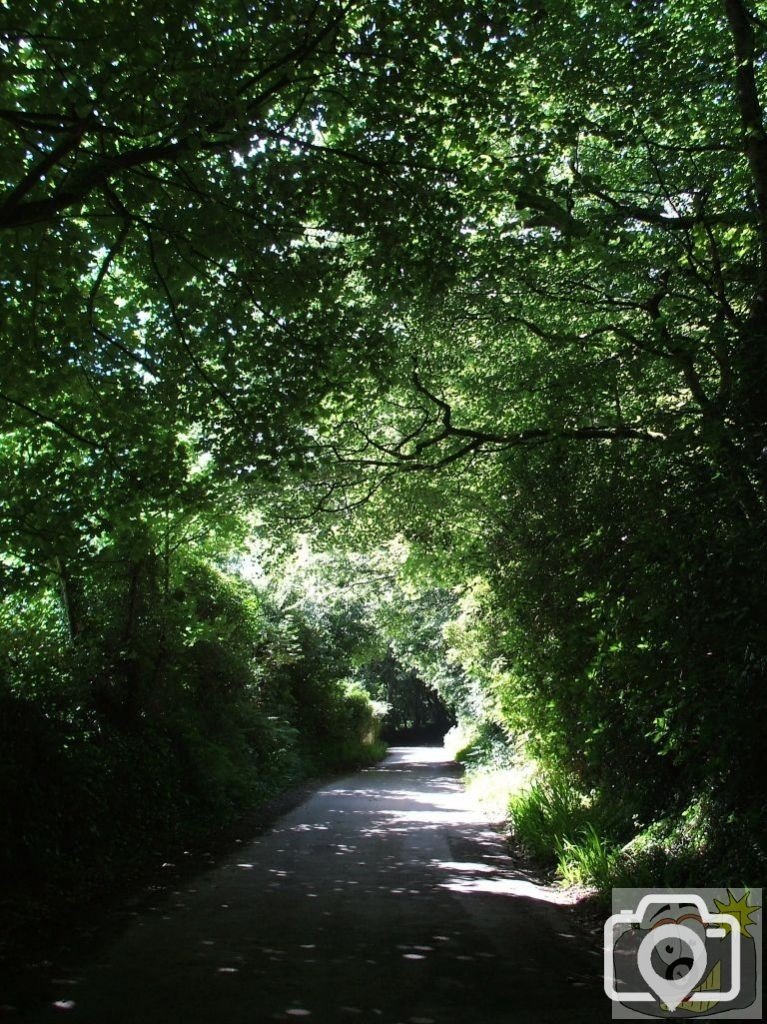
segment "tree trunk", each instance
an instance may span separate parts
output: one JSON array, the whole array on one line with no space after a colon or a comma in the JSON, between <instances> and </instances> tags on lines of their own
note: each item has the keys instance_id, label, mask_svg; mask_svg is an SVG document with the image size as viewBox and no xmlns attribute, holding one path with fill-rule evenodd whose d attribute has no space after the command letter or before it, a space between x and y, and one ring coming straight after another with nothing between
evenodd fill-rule
<instances>
[{"instance_id":1,"label":"tree trunk","mask_svg":"<svg viewBox=\"0 0 767 1024\"><path fill-rule=\"evenodd\" d=\"M57 576L60 601L65 615L70 641L74 644L81 636L84 626L83 619L82 596L78 591L77 584L72 580L64 561L57 555L54 559L54 570Z\"/></svg>"}]
</instances>

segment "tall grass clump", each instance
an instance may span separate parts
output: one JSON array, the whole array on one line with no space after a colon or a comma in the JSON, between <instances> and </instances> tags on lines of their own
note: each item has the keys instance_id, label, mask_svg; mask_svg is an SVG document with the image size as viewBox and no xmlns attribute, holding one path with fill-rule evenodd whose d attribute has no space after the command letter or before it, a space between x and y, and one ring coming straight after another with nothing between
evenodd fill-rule
<instances>
[{"instance_id":1,"label":"tall grass clump","mask_svg":"<svg viewBox=\"0 0 767 1024\"><path fill-rule=\"evenodd\" d=\"M526 850L540 860L550 862L565 839L571 842L587 823L587 812L583 796L564 778L551 777L547 779L538 779L527 789L512 795L508 804L509 823L514 836Z\"/></svg>"},{"instance_id":2,"label":"tall grass clump","mask_svg":"<svg viewBox=\"0 0 767 1024\"><path fill-rule=\"evenodd\" d=\"M564 883L570 885L593 886L602 891L609 889L616 884L621 854L620 847L598 833L592 822L587 822L578 832L574 840L564 837L556 843L557 873Z\"/></svg>"},{"instance_id":3,"label":"tall grass clump","mask_svg":"<svg viewBox=\"0 0 767 1024\"><path fill-rule=\"evenodd\" d=\"M614 823L601 807L565 776L551 775L537 778L527 789L511 794L508 806L509 823L512 834L519 844L538 860L555 868L557 875L564 884L608 889L617 882L622 862L620 845L612 838L615 833Z\"/></svg>"}]
</instances>

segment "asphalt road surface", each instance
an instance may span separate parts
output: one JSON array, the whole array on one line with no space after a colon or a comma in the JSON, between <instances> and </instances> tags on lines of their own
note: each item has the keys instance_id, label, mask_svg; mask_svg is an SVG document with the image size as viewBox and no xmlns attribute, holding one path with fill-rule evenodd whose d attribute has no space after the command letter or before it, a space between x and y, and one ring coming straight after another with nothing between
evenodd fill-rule
<instances>
[{"instance_id":1,"label":"asphalt road surface","mask_svg":"<svg viewBox=\"0 0 767 1024\"><path fill-rule=\"evenodd\" d=\"M467 797L458 776L440 748L399 748L378 766L329 784L251 843L132 924L85 973L57 980L55 1001L34 1020L97 1024L252 1024L263 1021L305 1021L309 1024L341 1024L357 1020L385 1024L594 1024L611 1019L610 1006L601 989L600 955L574 924L573 913L557 892L535 884L508 856L503 842Z\"/></svg>"}]
</instances>

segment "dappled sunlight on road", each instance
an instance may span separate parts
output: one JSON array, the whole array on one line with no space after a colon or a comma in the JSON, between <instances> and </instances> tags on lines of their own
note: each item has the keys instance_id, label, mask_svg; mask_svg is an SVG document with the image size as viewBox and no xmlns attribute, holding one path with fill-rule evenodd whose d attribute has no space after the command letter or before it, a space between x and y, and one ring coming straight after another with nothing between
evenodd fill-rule
<instances>
[{"instance_id":1,"label":"dappled sunlight on road","mask_svg":"<svg viewBox=\"0 0 767 1024\"><path fill-rule=\"evenodd\" d=\"M544 960L569 932L565 920L548 916L565 913L563 893L544 887L512 862L503 840L466 795L455 768L439 748L396 748L383 764L320 789L311 799L197 881L196 885L138 920L75 991L58 988L52 1014L85 1024L210 1024L304 1019L331 1024L356 1017L385 1024L499 1024L508 1022L508 978L534 993ZM553 965L551 985L567 1004L574 986L591 986L590 964L570 955L578 944L570 942L567 978ZM543 1018L513 1015L520 1024ZM596 1019L571 1015L571 1021Z\"/></svg>"},{"instance_id":2,"label":"dappled sunlight on road","mask_svg":"<svg viewBox=\"0 0 767 1024\"><path fill-rule=\"evenodd\" d=\"M441 887L453 892L468 893L477 893L482 892L495 895L520 896L564 906L571 906L577 903L579 898L562 890L545 887L524 879L476 877L461 877L457 875L441 883Z\"/></svg>"}]
</instances>

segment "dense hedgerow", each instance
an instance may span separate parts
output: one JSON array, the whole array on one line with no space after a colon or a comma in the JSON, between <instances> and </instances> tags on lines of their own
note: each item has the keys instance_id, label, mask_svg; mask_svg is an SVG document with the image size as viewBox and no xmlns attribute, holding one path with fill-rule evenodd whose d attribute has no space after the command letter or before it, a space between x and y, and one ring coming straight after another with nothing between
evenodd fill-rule
<instances>
[{"instance_id":1,"label":"dense hedgerow","mask_svg":"<svg viewBox=\"0 0 767 1024\"><path fill-rule=\"evenodd\" d=\"M87 624L74 638L68 633L57 594L47 590L2 605L2 676L0 680L0 814L5 834L0 850L0 867L7 882L24 877L60 882L116 873L127 860L171 837L203 831L306 775L361 763L380 756L380 708L346 680L352 650L328 645L328 624L297 610L281 611L267 595L201 561L185 560L175 566L165 589L156 588L156 574L143 569L95 577L82 605ZM135 606L126 611L125 578Z\"/></svg>"}]
</instances>

